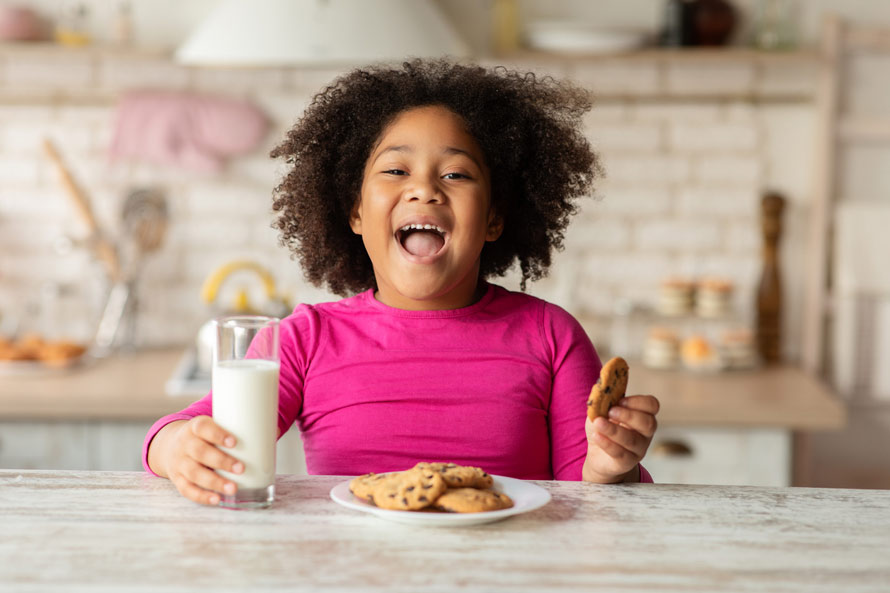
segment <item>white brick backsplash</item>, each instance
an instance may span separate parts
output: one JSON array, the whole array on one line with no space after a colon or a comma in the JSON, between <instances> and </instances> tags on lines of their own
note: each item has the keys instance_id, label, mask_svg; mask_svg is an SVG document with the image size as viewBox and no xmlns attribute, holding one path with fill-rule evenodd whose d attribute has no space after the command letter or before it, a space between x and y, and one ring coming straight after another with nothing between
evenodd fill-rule
<instances>
[{"instance_id":1,"label":"white brick backsplash","mask_svg":"<svg viewBox=\"0 0 890 593\"><path fill-rule=\"evenodd\" d=\"M603 123L613 123L626 121L631 110L625 102L598 102L594 97L594 104L591 110L584 115L584 122L585 128L589 131L596 129L596 126Z\"/></svg>"},{"instance_id":2,"label":"white brick backsplash","mask_svg":"<svg viewBox=\"0 0 890 593\"><path fill-rule=\"evenodd\" d=\"M758 136L756 128L751 125L731 123L718 124L684 123L671 124L667 130L668 145L671 149L679 151L705 151L709 152L732 151L750 151L756 148L758 144Z\"/></svg>"},{"instance_id":3,"label":"white brick backsplash","mask_svg":"<svg viewBox=\"0 0 890 593\"><path fill-rule=\"evenodd\" d=\"M638 224L634 232L634 245L638 248L646 250L664 250L675 252L686 250L701 250L714 249L720 246L723 232L722 228L711 219L705 218L698 219L660 220L642 222Z\"/></svg>"},{"instance_id":4,"label":"white brick backsplash","mask_svg":"<svg viewBox=\"0 0 890 593\"><path fill-rule=\"evenodd\" d=\"M605 60L590 64L575 64L570 76L578 83L588 88L592 91L594 99L598 96L623 96L632 95L649 96L657 94L660 90L660 74L658 66L652 63L639 63L617 62Z\"/></svg>"},{"instance_id":5,"label":"white brick backsplash","mask_svg":"<svg viewBox=\"0 0 890 593\"><path fill-rule=\"evenodd\" d=\"M191 70L192 79L191 83L194 90L205 92L219 92L227 95L248 97L256 93L257 89L263 89L280 90L285 88L287 77L284 70L276 68L199 68Z\"/></svg>"},{"instance_id":6,"label":"white brick backsplash","mask_svg":"<svg viewBox=\"0 0 890 593\"><path fill-rule=\"evenodd\" d=\"M148 88L162 88L176 90L182 90L189 86L191 80L190 69L162 59L135 59L131 57L124 57L118 58L110 57L102 61L97 69L98 83L101 88L122 93L131 89Z\"/></svg>"},{"instance_id":7,"label":"white brick backsplash","mask_svg":"<svg viewBox=\"0 0 890 593\"><path fill-rule=\"evenodd\" d=\"M0 124L7 122L43 122L49 120L55 116L57 108L50 104L40 104L30 105L10 104L8 105L0 104Z\"/></svg>"},{"instance_id":8,"label":"white brick backsplash","mask_svg":"<svg viewBox=\"0 0 890 593\"><path fill-rule=\"evenodd\" d=\"M697 253L685 253L676 257L675 262L676 273L684 277L697 278L708 276L715 276L729 279L741 287L748 287L756 285L762 266L759 254L755 253L740 255L709 251Z\"/></svg>"},{"instance_id":9,"label":"white brick backsplash","mask_svg":"<svg viewBox=\"0 0 890 593\"><path fill-rule=\"evenodd\" d=\"M661 126L657 124L641 123L607 124L601 123L591 127L589 133L590 141L596 151L642 151L646 152L660 149L663 145L663 136Z\"/></svg>"},{"instance_id":10,"label":"white brick backsplash","mask_svg":"<svg viewBox=\"0 0 890 593\"><path fill-rule=\"evenodd\" d=\"M749 186L761 183L763 171L763 164L755 154L741 156L722 156L698 157L693 164L693 178L698 181L703 182L738 184Z\"/></svg>"},{"instance_id":11,"label":"white brick backsplash","mask_svg":"<svg viewBox=\"0 0 890 593\"><path fill-rule=\"evenodd\" d=\"M739 101L731 101L725 105L723 117L730 123L745 124L755 126L758 124L758 114L763 109L752 103Z\"/></svg>"},{"instance_id":12,"label":"white brick backsplash","mask_svg":"<svg viewBox=\"0 0 890 593\"><path fill-rule=\"evenodd\" d=\"M18 187L33 186L39 183L41 172L41 163L37 161L32 157L26 156L18 156L14 154L6 153L0 155L0 180L2 180L4 187Z\"/></svg>"},{"instance_id":13,"label":"white brick backsplash","mask_svg":"<svg viewBox=\"0 0 890 593\"><path fill-rule=\"evenodd\" d=\"M321 91L330 84L338 77L352 68L339 68L339 69L320 67L307 67L305 68L292 68L283 70L285 88L295 93L299 96L308 95L310 99L316 94Z\"/></svg>"},{"instance_id":14,"label":"white brick backsplash","mask_svg":"<svg viewBox=\"0 0 890 593\"><path fill-rule=\"evenodd\" d=\"M190 220L187 224L173 224L169 230L170 240L176 245L185 248L211 248L224 243L228 248L250 247L251 228L244 221L233 218L217 218L202 217Z\"/></svg>"},{"instance_id":15,"label":"white brick backsplash","mask_svg":"<svg viewBox=\"0 0 890 593\"><path fill-rule=\"evenodd\" d=\"M678 156L659 154L652 155L623 153L619 154L605 153L602 157L607 179L611 182L652 186L662 186L666 183L683 183L690 179L691 161L685 156Z\"/></svg>"},{"instance_id":16,"label":"white brick backsplash","mask_svg":"<svg viewBox=\"0 0 890 593\"><path fill-rule=\"evenodd\" d=\"M758 252L762 244L762 236L760 229L759 218L755 217L737 217L732 219L728 225L728 229L726 239L726 246L727 250L733 253L744 253L749 254Z\"/></svg>"},{"instance_id":17,"label":"white brick backsplash","mask_svg":"<svg viewBox=\"0 0 890 593\"><path fill-rule=\"evenodd\" d=\"M759 191L755 188L732 188L718 185L711 187L686 187L678 191L677 206L678 213L682 215L695 216L718 215L728 217L750 217L759 213Z\"/></svg>"},{"instance_id":18,"label":"white brick backsplash","mask_svg":"<svg viewBox=\"0 0 890 593\"><path fill-rule=\"evenodd\" d=\"M23 217L31 219L35 222L50 220L61 220L70 217L71 213L66 209L67 205L60 193L43 188L8 189L0 184L0 220L14 218L19 220Z\"/></svg>"},{"instance_id":19,"label":"white brick backsplash","mask_svg":"<svg viewBox=\"0 0 890 593\"><path fill-rule=\"evenodd\" d=\"M0 246L3 250L3 256L14 254L19 255L31 252L52 253L52 246L57 239L64 236L66 232L75 232L74 225L63 217L55 215L50 217L11 215L4 210L0 210Z\"/></svg>"},{"instance_id":20,"label":"white brick backsplash","mask_svg":"<svg viewBox=\"0 0 890 593\"><path fill-rule=\"evenodd\" d=\"M576 219L569 227L565 236L565 249L572 251L606 249L617 250L630 248L631 236L629 226L621 221L614 219L604 220L588 223L583 219Z\"/></svg>"},{"instance_id":21,"label":"white brick backsplash","mask_svg":"<svg viewBox=\"0 0 890 593\"><path fill-rule=\"evenodd\" d=\"M582 259L583 263L579 270L579 281L584 282L589 280L594 282L590 287L590 292L595 292L594 288L597 284L617 286L627 284L634 284L638 285L650 283L652 278L659 278L670 274L673 268L672 259L667 253L653 253L631 252L622 251L615 253L609 253L597 252L585 254Z\"/></svg>"},{"instance_id":22,"label":"white brick backsplash","mask_svg":"<svg viewBox=\"0 0 890 593\"><path fill-rule=\"evenodd\" d=\"M239 217L248 216L271 209L271 188L259 184L237 183L227 183L214 179L204 183L196 183L186 189L180 199L186 206L184 214L201 216L214 215L221 216L232 215Z\"/></svg>"},{"instance_id":23,"label":"white brick backsplash","mask_svg":"<svg viewBox=\"0 0 890 593\"><path fill-rule=\"evenodd\" d=\"M630 119L646 122L654 121L712 123L718 121L721 116L721 108L719 104L700 102L684 102L682 103L652 103L632 104L628 109Z\"/></svg>"},{"instance_id":24,"label":"white brick backsplash","mask_svg":"<svg viewBox=\"0 0 890 593\"><path fill-rule=\"evenodd\" d=\"M597 193L602 199L585 207L585 212L590 212L591 216L615 214L634 216L666 215L670 212L672 201L670 190L663 185L659 186L643 187L610 183L608 178Z\"/></svg>"},{"instance_id":25,"label":"white brick backsplash","mask_svg":"<svg viewBox=\"0 0 890 593\"><path fill-rule=\"evenodd\" d=\"M29 54L16 52L11 59L7 59L6 64L5 76L3 82L5 86L20 89L24 87L64 89L77 88L88 88L94 81L94 65L93 58L88 54L73 53L68 55L53 52Z\"/></svg>"},{"instance_id":26,"label":"white brick backsplash","mask_svg":"<svg viewBox=\"0 0 890 593\"><path fill-rule=\"evenodd\" d=\"M764 62L761 66L761 70L755 84L757 91L767 96L777 96L808 97L812 96L814 86L819 74L819 63L815 61L811 64L772 62Z\"/></svg>"},{"instance_id":27,"label":"white brick backsplash","mask_svg":"<svg viewBox=\"0 0 890 593\"><path fill-rule=\"evenodd\" d=\"M278 92L262 92L253 98L256 103L273 123L273 127L267 135L266 142L271 138L275 145L283 139L284 132L296 123L303 111L308 105L311 99L311 95L280 91Z\"/></svg>"},{"instance_id":28,"label":"white brick backsplash","mask_svg":"<svg viewBox=\"0 0 890 593\"><path fill-rule=\"evenodd\" d=\"M753 65L745 63L701 62L694 62L690 61L665 65L666 90L669 94L714 96L742 93L749 93L753 91L755 78Z\"/></svg>"},{"instance_id":29,"label":"white brick backsplash","mask_svg":"<svg viewBox=\"0 0 890 593\"><path fill-rule=\"evenodd\" d=\"M0 127L0 145L6 153L31 153L39 157L43 157L43 139L51 139L58 150L64 155L73 152L87 152L92 150L96 147L95 138L95 127L88 124L74 123L63 123L52 119L35 125L35 122L8 122Z\"/></svg>"}]
</instances>

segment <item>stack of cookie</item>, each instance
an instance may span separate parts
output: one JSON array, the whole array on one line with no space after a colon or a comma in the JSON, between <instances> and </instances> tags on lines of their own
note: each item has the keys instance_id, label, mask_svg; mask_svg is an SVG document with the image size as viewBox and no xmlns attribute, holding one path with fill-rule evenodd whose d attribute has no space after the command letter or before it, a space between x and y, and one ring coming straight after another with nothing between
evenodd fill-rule
<instances>
[{"instance_id":1,"label":"stack of cookie","mask_svg":"<svg viewBox=\"0 0 890 593\"><path fill-rule=\"evenodd\" d=\"M421 462L414 467L404 471L379 474L371 473L356 477L350 483L349 489L354 496L383 509L417 511L438 511L462 513L470 513L499 510L513 507L513 502L507 495L494 491L492 477L480 468L449 463L433 462Z\"/></svg>"}]
</instances>

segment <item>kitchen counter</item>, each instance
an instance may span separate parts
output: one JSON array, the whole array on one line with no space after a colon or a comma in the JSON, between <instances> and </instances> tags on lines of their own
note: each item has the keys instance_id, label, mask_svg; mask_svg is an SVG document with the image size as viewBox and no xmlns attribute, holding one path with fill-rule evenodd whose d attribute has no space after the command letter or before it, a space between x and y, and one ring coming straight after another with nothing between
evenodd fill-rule
<instances>
[{"instance_id":1,"label":"kitchen counter","mask_svg":"<svg viewBox=\"0 0 890 593\"><path fill-rule=\"evenodd\" d=\"M823 383L796 367L785 365L748 372L705 374L649 370L641 364L632 362L628 393L648 393L657 395L663 405L658 419L662 425L713 425L781 427L793 430L819 430L840 428L845 423L845 409L842 403ZM67 371L51 371L44 375L0 376L0 419L23 419L151 419L176 411L188 405L194 398L165 395L165 383L184 355L182 348L169 348L116 356Z\"/></svg>"},{"instance_id":2,"label":"kitchen counter","mask_svg":"<svg viewBox=\"0 0 890 593\"><path fill-rule=\"evenodd\" d=\"M599 485L575 482L534 482L551 492L552 500L543 508L494 523L469 527L431 527L394 523L334 504L328 491L345 478L277 476L278 499L269 510L239 512L197 505L181 497L169 481L136 472L0 471L0 505L4 516L0 552L0 589L74 593L101 590L126 591L232 591L284 589L298 591L575 591L744 591L883 592L890 581L890 491L641 484Z\"/></svg>"}]
</instances>

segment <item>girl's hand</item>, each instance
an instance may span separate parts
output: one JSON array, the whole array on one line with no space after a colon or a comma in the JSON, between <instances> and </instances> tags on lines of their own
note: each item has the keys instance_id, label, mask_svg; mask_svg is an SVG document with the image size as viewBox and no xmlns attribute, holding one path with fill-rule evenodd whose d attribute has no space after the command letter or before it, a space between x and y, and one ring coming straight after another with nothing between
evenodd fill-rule
<instances>
[{"instance_id":1,"label":"girl's hand","mask_svg":"<svg viewBox=\"0 0 890 593\"><path fill-rule=\"evenodd\" d=\"M235 483L220 476L213 470L220 469L240 475L244 470L243 463L222 451L219 447L233 447L236 439L215 423L210 416L198 416L186 421L180 421L169 424L156 435L155 440L161 437L160 465L163 472L155 471L171 480L182 495L191 500L202 504L215 505L219 503L221 493L234 494L238 488ZM169 429L169 434L161 435Z\"/></svg>"},{"instance_id":2,"label":"girl's hand","mask_svg":"<svg viewBox=\"0 0 890 593\"><path fill-rule=\"evenodd\" d=\"M582 472L583 481L600 483L633 482L639 481L639 472L638 465L645 455L657 428L656 416L660 406L656 397L648 395L626 396L610 409L608 419L599 416L592 422L585 417L585 430L588 442L588 450Z\"/></svg>"}]
</instances>

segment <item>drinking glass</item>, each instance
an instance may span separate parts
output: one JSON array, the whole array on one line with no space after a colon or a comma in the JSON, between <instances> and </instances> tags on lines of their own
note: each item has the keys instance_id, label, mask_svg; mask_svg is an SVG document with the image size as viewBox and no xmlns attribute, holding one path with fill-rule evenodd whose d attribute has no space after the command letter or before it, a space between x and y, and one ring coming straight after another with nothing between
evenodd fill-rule
<instances>
[{"instance_id":1,"label":"drinking glass","mask_svg":"<svg viewBox=\"0 0 890 593\"><path fill-rule=\"evenodd\" d=\"M279 374L279 320L273 317L244 315L223 317L214 320L216 336L213 352L212 381L212 415L215 422L235 437L237 445L225 451L242 462L245 469L241 475L221 470L216 472L237 484L236 494L222 494L219 505L226 508L243 509L268 507L274 499L275 459L277 431Z\"/></svg>"}]
</instances>

